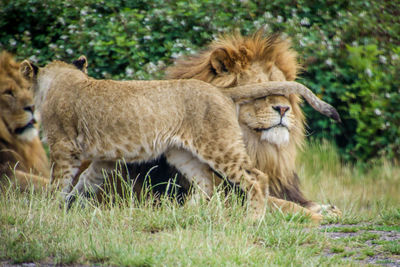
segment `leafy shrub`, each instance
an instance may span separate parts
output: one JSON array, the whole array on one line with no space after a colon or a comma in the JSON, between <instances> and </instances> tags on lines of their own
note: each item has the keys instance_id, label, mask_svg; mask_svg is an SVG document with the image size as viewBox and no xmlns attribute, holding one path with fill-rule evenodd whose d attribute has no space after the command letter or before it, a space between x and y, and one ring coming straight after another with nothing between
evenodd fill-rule
<instances>
[{"instance_id":1,"label":"leafy shrub","mask_svg":"<svg viewBox=\"0 0 400 267\"><path fill-rule=\"evenodd\" d=\"M152 0L147 1L99 0L7 0L0 2L0 49L5 49L15 53L19 59L28 58L41 64L56 58L69 61L84 53L89 59L89 74L98 78L133 79L157 79L163 77L163 68L180 55L198 50L222 33L238 29L245 35L263 26L269 33L279 31L292 38L294 47L299 53L304 69L300 80L325 100L337 107L343 119L343 124L336 124L313 111L310 107L304 106L313 137L335 140L344 158L366 160L374 157L385 156L396 160L400 158L400 83L396 74L400 73L400 14L395 2L374 0L360 1L307 0L245 1L224 0L190 1L174 0L170 1Z\"/></svg>"}]
</instances>

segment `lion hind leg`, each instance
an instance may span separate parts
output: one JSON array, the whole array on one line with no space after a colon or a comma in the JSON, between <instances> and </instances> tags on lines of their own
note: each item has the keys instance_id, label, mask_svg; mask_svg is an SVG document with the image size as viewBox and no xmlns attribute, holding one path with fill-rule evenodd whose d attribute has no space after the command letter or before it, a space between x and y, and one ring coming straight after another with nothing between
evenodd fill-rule
<instances>
[{"instance_id":1,"label":"lion hind leg","mask_svg":"<svg viewBox=\"0 0 400 267\"><path fill-rule=\"evenodd\" d=\"M93 161L80 175L77 183L68 195L67 195L65 200L68 208L70 208L72 204L76 199L78 195L83 196L95 196L99 189L103 184L106 178L110 173L110 172L115 166L115 162L105 161Z\"/></svg>"},{"instance_id":2,"label":"lion hind leg","mask_svg":"<svg viewBox=\"0 0 400 267\"><path fill-rule=\"evenodd\" d=\"M172 165L180 171L188 181L196 184L201 193L207 197L208 199L212 197L214 187L213 174L211 170L207 164L200 162L198 158L188 151L183 149L171 149L166 152L166 158L168 163Z\"/></svg>"},{"instance_id":3,"label":"lion hind leg","mask_svg":"<svg viewBox=\"0 0 400 267\"><path fill-rule=\"evenodd\" d=\"M90 163L89 167L82 172L76 185L68 195L82 194L86 192L96 193L108 175L109 171L111 171L115 166L115 162L105 161L94 161Z\"/></svg>"}]
</instances>

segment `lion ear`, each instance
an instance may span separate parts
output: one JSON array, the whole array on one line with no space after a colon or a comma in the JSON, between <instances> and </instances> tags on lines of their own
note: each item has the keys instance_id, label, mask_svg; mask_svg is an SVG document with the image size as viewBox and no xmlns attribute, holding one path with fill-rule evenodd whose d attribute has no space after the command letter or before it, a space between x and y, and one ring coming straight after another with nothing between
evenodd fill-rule
<instances>
[{"instance_id":1,"label":"lion ear","mask_svg":"<svg viewBox=\"0 0 400 267\"><path fill-rule=\"evenodd\" d=\"M87 74L87 66L88 68L87 58L83 55L81 55L78 59L73 61L73 65L75 65L78 69Z\"/></svg>"},{"instance_id":2,"label":"lion ear","mask_svg":"<svg viewBox=\"0 0 400 267\"><path fill-rule=\"evenodd\" d=\"M216 73L219 74L232 71L234 67L234 62L235 62L232 56L228 53L227 49L223 48L219 48L215 50L211 54L210 58L210 62L211 66Z\"/></svg>"},{"instance_id":3,"label":"lion ear","mask_svg":"<svg viewBox=\"0 0 400 267\"><path fill-rule=\"evenodd\" d=\"M31 81L37 76L39 68L28 60L24 60L20 65L19 70L23 77L28 80Z\"/></svg>"}]
</instances>

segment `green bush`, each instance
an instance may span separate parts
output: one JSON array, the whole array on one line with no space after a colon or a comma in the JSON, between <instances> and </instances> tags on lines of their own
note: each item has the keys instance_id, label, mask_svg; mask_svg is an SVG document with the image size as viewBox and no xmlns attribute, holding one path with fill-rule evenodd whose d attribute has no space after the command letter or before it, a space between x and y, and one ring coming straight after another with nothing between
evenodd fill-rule
<instances>
[{"instance_id":1,"label":"green bush","mask_svg":"<svg viewBox=\"0 0 400 267\"><path fill-rule=\"evenodd\" d=\"M400 83L396 74L400 73L400 16L397 2L370 0L364 1L302 0L250 1L219 0L165 1L158 0L140 1L112 0L68 0L6 0L0 2L0 48L14 52L19 59L28 58L41 64L56 58L69 61L84 53L89 59L89 74L98 78L133 79L162 79L164 67L172 63L174 58L200 49L220 34L238 29L245 35L263 27L269 32L279 31L292 38L294 47L299 53L304 69L300 80L325 100L337 107L343 119L343 124L336 124L313 111L309 106L304 106L311 134L316 138L335 140L344 159L366 160L374 157L385 156L396 160L400 159Z\"/></svg>"}]
</instances>

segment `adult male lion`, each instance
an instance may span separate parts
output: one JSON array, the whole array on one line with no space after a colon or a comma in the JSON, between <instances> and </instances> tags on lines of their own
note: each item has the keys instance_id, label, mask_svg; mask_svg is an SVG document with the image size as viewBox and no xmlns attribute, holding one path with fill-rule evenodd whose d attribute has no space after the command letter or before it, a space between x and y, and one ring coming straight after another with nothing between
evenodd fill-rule
<instances>
[{"instance_id":1,"label":"adult male lion","mask_svg":"<svg viewBox=\"0 0 400 267\"><path fill-rule=\"evenodd\" d=\"M0 54L0 181L2 185L8 180L14 183L16 179L18 185L23 190L30 186L30 180L36 189L42 188L48 184L49 169L47 157L38 136L38 132L34 125L35 123L32 93L29 88L29 82L23 78L19 71L19 63L15 62L11 55L5 51Z\"/></svg>"},{"instance_id":2,"label":"adult male lion","mask_svg":"<svg viewBox=\"0 0 400 267\"><path fill-rule=\"evenodd\" d=\"M327 211L332 214L340 215L341 211L331 205L321 205L305 198L300 188L300 184L295 168L295 162L298 149L302 147L305 137L304 132L304 116L299 105L301 101L298 95L292 94L286 96L270 96L253 101L241 106L239 113L239 121L248 153L251 159L255 162L258 169L268 174L270 178L269 182L270 194L276 197L293 201L315 212ZM290 48L290 42L281 38L277 35L265 36L261 30L248 37L236 34L223 37L213 42L202 52L176 61L175 65L167 68L167 78L174 79L188 79L195 78L206 82L225 90L235 86L247 85L271 81L294 81L300 68L296 58L296 52Z\"/></svg>"}]
</instances>

